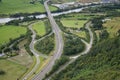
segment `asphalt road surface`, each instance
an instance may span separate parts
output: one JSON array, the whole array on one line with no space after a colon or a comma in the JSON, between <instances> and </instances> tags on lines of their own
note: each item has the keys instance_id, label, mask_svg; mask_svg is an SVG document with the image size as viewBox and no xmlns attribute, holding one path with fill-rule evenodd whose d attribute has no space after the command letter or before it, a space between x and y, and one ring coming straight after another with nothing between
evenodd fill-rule
<instances>
[{"instance_id":1,"label":"asphalt road surface","mask_svg":"<svg viewBox=\"0 0 120 80\"><path fill-rule=\"evenodd\" d=\"M48 0L44 2L44 5L47 12L47 15L52 27L52 29L55 35L55 45L56 43L54 52L53 56L50 57L50 59L43 69L32 79L35 80L42 80L49 71L50 73L50 71L52 68L56 60L60 58L62 54L63 50L64 43L63 40L62 33L60 29L56 23L53 17L54 16L52 16L47 3L51 0Z\"/></svg>"},{"instance_id":2,"label":"asphalt road surface","mask_svg":"<svg viewBox=\"0 0 120 80\"><path fill-rule=\"evenodd\" d=\"M82 55L87 54L90 50L92 47L93 41L94 39L93 34L90 28L91 22L89 22L87 23L85 28L89 31L90 38L90 42L88 43L82 39L81 40L86 46L85 50L79 54L75 56L70 57L71 60L62 66L59 68L61 69L59 69L55 72L49 77L46 79L44 80L50 80L52 76L53 77L56 73L57 74L66 68L69 64L73 63L76 59Z\"/></svg>"},{"instance_id":3,"label":"asphalt road surface","mask_svg":"<svg viewBox=\"0 0 120 80\"><path fill-rule=\"evenodd\" d=\"M35 39L36 37L36 32L33 30L32 25L32 24L27 27L31 30L32 34L32 37L31 35L32 39L32 40L29 46L29 47L31 51L35 57L36 59L36 63L32 70L26 75L23 77L23 80L27 80L32 74L34 74L39 67L40 63L40 56L45 57L43 58L47 58L47 56L43 54L40 53L34 49L34 45L36 41Z\"/></svg>"}]
</instances>

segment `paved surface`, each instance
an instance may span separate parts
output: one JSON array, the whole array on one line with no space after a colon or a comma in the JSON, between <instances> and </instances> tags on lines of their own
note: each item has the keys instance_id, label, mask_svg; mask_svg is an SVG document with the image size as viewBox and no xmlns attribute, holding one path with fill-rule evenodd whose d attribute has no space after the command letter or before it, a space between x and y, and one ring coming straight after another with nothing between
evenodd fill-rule
<instances>
[{"instance_id":1,"label":"paved surface","mask_svg":"<svg viewBox=\"0 0 120 80\"><path fill-rule=\"evenodd\" d=\"M90 38L90 42L88 43L82 39L81 40L86 46L86 47L85 51L81 53L78 55L70 57L71 58L77 58L82 55L87 54L90 50L92 46L94 37L93 38L93 34L90 28L91 22L89 22L87 23L85 28L89 31Z\"/></svg>"},{"instance_id":2,"label":"paved surface","mask_svg":"<svg viewBox=\"0 0 120 80\"><path fill-rule=\"evenodd\" d=\"M47 4L49 1L50 0L48 0L44 2L44 5L47 12L48 18L51 24L53 32L54 32L55 36L55 44L56 42L55 50L53 56L51 56L49 61L46 65L41 71L41 72L36 75L33 79L34 80L42 80L49 71L50 73L50 71L52 68L57 58L58 59L59 59L63 51L63 47L64 43L63 45L63 40L61 31L55 21L52 15L51 14L51 13Z\"/></svg>"},{"instance_id":3,"label":"paved surface","mask_svg":"<svg viewBox=\"0 0 120 80\"><path fill-rule=\"evenodd\" d=\"M91 23L89 22L87 23L85 28L89 31L90 37L90 42L88 43L82 39L81 40L86 46L86 48L83 52L78 55L70 57L71 60L64 65L60 67L60 69L55 72L49 77L45 80L50 80L52 76L53 77L56 73L57 74L61 71L65 69L69 64L73 63L76 59L82 55L87 54L90 50L92 46L94 37L93 38L93 34L90 28Z\"/></svg>"},{"instance_id":4,"label":"paved surface","mask_svg":"<svg viewBox=\"0 0 120 80\"><path fill-rule=\"evenodd\" d=\"M39 68L40 62L40 56L45 57L43 58L47 58L47 56L43 54L42 54L34 49L34 45L36 41L35 39L36 37L36 33L32 28L32 24L27 27L32 31L33 35L31 36L32 38L32 40L29 46L29 47L31 51L35 57L36 59L36 63L32 70L25 76L24 76L23 80L27 80L32 74L34 74L35 71Z\"/></svg>"},{"instance_id":5,"label":"paved surface","mask_svg":"<svg viewBox=\"0 0 120 80\"><path fill-rule=\"evenodd\" d=\"M35 43L44 39L52 35L54 33L52 32L47 35L39 39L34 41L34 43Z\"/></svg>"}]
</instances>

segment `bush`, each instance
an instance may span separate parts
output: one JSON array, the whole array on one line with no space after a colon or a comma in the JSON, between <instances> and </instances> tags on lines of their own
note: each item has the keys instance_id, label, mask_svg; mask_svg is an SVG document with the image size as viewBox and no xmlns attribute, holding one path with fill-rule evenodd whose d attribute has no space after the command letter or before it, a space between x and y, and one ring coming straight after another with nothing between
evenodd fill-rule
<instances>
[{"instance_id":1,"label":"bush","mask_svg":"<svg viewBox=\"0 0 120 80\"><path fill-rule=\"evenodd\" d=\"M91 50L88 54L81 56L73 63L71 64L58 74L53 77L52 80L64 80L68 79L73 80L81 80L79 79L84 80L119 80L120 78L120 59L119 61L120 57L120 37L116 37L113 39L114 38L110 39L107 39L96 44Z\"/></svg>"},{"instance_id":2,"label":"bush","mask_svg":"<svg viewBox=\"0 0 120 80\"><path fill-rule=\"evenodd\" d=\"M6 73L2 70L0 70L0 75L4 75Z\"/></svg>"},{"instance_id":3,"label":"bush","mask_svg":"<svg viewBox=\"0 0 120 80\"><path fill-rule=\"evenodd\" d=\"M64 41L65 45L64 44L63 54L68 55L74 55L81 52L85 49L85 46L79 37L71 35L65 35Z\"/></svg>"},{"instance_id":4,"label":"bush","mask_svg":"<svg viewBox=\"0 0 120 80\"><path fill-rule=\"evenodd\" d=\"M42 40L37 43L36 42L35 49L44 54L48 54L53 50L55 45L54 42L54 35L50 35L52 36L46 37L46 38Z\"/></svg>"}]
</instances>

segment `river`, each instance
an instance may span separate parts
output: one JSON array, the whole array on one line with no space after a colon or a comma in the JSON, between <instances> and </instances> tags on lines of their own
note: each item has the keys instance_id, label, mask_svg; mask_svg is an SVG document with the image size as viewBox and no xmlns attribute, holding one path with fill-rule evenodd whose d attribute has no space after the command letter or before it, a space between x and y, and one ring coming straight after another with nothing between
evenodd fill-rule
<instances>
[{"instance_id":1,"label":"river","mask_svg":"<svg viewBox=\"0 0 120 80\"><path fill-rule=\"evenodd\" d=\"M57 16L61 15L66 14L77 12L79 12L88 7L82 7L84 8L80 8L66 11L56 13L52 13L53 16ZM0 18L0 23L6 23L12 20L24 19L23 18L25 17L20 17L16 18ZM45 18L47 16L44 14L40 14L42 15L36 15L35 17L39 19ZM34 16L30 16L28 17L32 17Z\"/></svg>"}]
</instances>

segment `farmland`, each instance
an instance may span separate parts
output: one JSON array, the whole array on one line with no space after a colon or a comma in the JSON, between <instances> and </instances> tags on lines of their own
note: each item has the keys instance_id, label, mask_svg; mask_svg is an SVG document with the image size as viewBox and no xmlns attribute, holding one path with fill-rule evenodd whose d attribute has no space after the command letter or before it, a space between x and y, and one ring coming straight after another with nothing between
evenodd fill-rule
<instances>
[{"instance_id":1,"label":"farmland","mask_svg":"<svg viewBox=\"0 0 120 80\"><path fill-rule=\"evenodd\" d=\"M0 69L4 71L6 73L4 75L0 75L0 80L15 80L19 79L20 75L22 76L23 73L25 73L26 69L25 67L18 64L10 61L8 60L0 60Z\"/></svg>"},{"instance_id":2,"label":"farmland","mask_svg":"<svg viewBox=\"0 0 120 80\"><path fill-rule=\"evenodd\" d=\"M14 39L20 37L22 35L26 34L27 29L24 27L17 26L9 25L10 26L3 25L5 26L1 26L0 29L0 33L3 33L1 34L0 35L1 39L0 40L0 45L4 44L9 42L10 39Z\"/></svg>"},{"instance_id":3,"label":"farmland","mask_svg":"<svg viewBox=\"0 0 120 80\"><path fill-rule=\"evenodd\" d=\"M2 0L2 2L0 4L0 15L3 14L10 15L8 14L22 13L28 13L41 12L45 12L45 10L43 4L39 2L35 2L34 4L30 4L31 0ZM58 9L55 7L50 6L50 9L53 11Z\"/></svg>"}]
</instances>

